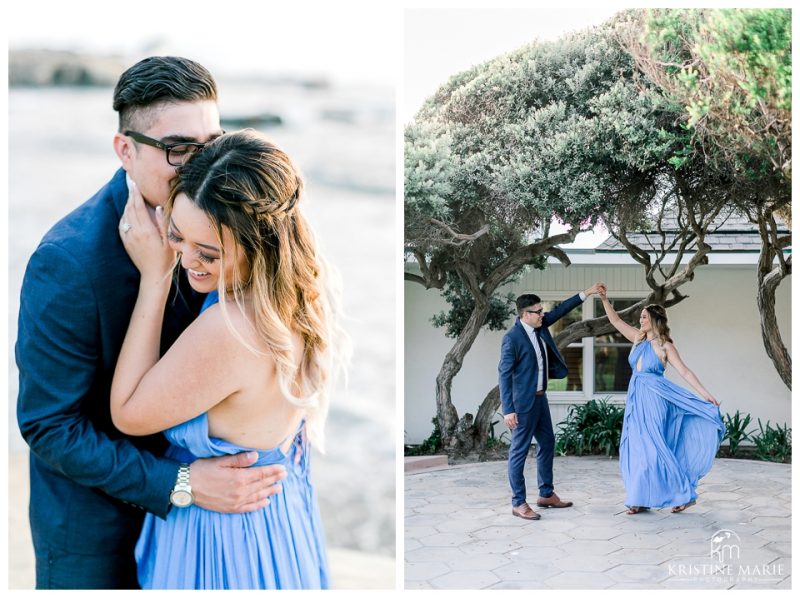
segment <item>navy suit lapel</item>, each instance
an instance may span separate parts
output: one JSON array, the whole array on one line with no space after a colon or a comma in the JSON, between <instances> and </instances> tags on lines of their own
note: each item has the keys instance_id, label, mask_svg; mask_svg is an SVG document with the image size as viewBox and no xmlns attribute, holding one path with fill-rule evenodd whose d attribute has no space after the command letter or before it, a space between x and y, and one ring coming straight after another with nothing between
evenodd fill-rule
<instances>
[{"instance_id":1,"label":"navy suit lapel","mask_svg":"<svg viewBox=\"0 0 800 598\"><path fill-rule=\"evenodd\" d=\"M117 215L121 220L128 198L128 190L125 169L120 168L114 176L111 183L111 188L112 202Z\"/></svg>"},{"instance_id":2,"label":"navy suit lapel","mask_svg":"<svg viewBox=\"0 0 800 598\"><path fill-rule=\"evenodd\" d=\"M553 339L547 328L543 327L539 335L541 339L545 346L551 350L555 348Z\"/></svg>"},{"instance_id":3,"label":"navy suit lapel","mask_svg":"<svg viewBox=\"0 0 800 598\"><path fill-rule=\"evenodd\" d=\"M109 231L103 235L110 235L106 249L113 258L121 292L135 301L136 293L131 294L123 289L138 288L139 280L139 271L130 259L121 241L118 228L115 226L113 231ZM115 217L114 221L117 225L121 220L128 197L128 190L126 180L126 173L123 168L119 168L109 183L110 197L106 196L103 201L106 202L105 212L110 220L112 213ZM133 303L129 306L132 310Z\"/></svg>"},{"instance_id":4,"label":"navy suit lapel","mask_svg":"<svg viewBox=\"0 0 800 598\"><path fill-rule=\"evenodd\" d=\"M536 361L536 354L534 349L530 338L526 330L519 319L515 325L520 344L530 353L535 363Z\"/></svg>"}]
</instances>

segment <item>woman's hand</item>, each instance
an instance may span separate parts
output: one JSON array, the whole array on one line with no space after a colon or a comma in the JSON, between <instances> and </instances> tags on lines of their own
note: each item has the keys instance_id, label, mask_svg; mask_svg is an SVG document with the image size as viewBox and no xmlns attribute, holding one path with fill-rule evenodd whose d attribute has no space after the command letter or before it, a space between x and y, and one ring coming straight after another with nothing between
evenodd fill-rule
<instances>
[{"instance_id":1,"label":"woman's hand","mask_svg":"<svg viewBox=\"0 0 800 598\"><path fill-rule=\"evenodd\" d=\"M601 282L597 282L591 287L585 290L584 293L587 297L595 294L599 294L602 296L606 291L606 287L605 283Z\"/></svg>"},{"instance_id":2,"label":"woman's hand","mask_svg":"<svg viewBox=\"0 0 800 598\"><path fill-rule=\"evenodd\" d=\"M141 194L135 185L131 185L129 196L119 227L120 238L129 256L141 274L142 283L158 286L170 284L170 274L175 263L176 255L167 242L164 231L161 208L156 208L155 219L151 214Z\"/></svg>"},{"instance_id":3,"label":"woman's hand","mask_svg":"<svg viewBox=\"0 0 800 598\"><path fill-rule=\"evenodd\" d=\"M718 407L720 406L720 402L711 395L707 394L704 398L709 402L713 404Z\"/></svg>"}]
</instances>

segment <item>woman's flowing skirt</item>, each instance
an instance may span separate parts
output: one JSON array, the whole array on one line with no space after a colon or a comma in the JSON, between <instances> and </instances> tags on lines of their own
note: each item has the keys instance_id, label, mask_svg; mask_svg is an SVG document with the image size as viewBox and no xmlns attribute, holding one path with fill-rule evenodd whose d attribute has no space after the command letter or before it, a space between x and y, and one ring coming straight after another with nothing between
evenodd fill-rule
<instances>
[{"instance_id":1,"label":"woman's flowing skirt","mask_svg":"<svg viewBox=\"0 0 800 598\"><path fill-rule=\"evenodd\" d=\"M629 386L620 447L620 467L626 491L626 505L659 508L683 505L697 498L696 489L699 479L710 471L725 430L718 407L696 396L660 375L652 373L634 373Z\"/></svg>"}]
</instances>

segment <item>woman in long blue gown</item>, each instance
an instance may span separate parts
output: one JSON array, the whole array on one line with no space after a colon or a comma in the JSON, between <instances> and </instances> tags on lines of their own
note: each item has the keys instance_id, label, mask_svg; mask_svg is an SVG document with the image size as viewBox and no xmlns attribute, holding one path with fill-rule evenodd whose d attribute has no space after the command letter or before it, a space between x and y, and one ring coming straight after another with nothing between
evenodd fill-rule
<instances>
[{"instance_id":1,"label":"woman in long blue gown","mask_svg":"<svg viewBox=\"0 0 800 598\"><path fill-rule=\"evenodd\" d=\"M336 324L336 298L310 232L297 207L303 184L289 157L259 134L248 131L225 135L211 142L180 169L174 188L156 227L139 192L132 191L119 231L127 251L141 273L139 293L112 384L111 402L114 424L128 434L141 435L164 431L171 444L167 455L189 466L195 459L251 451L259 453L256 465L281 464L286 470L281 492L271 497L268 506L246 513L217 513L194 504L172 507L164 520L148 514L136 550L140 585L146 589L322 589L328 587L326 553L314 488L309 478L310 442L320 446L337 351L344 339ZM159 358L161 323L170 283L169 271L178 256L194 291L208 294L201 314L166 353Z\"/></svg>"},{"instance_id":2,"label":"woman in long blue gown","mask_svg":"<svg viewBox=\"0 0 800 598\"><path fill-rule=\"evenodd\" d=\"M683 363L671 338L665 308L656 304L645 306L641 312L639 330L625 323L614 310L604 291L600 296L610 321L619 332L634 344L629 357L632 373L627 396L620 447L620 468L626 491L627 514L635 514L650 508L672 507L672 512L680 512L697 502L697 481L710 471L725 430L719 411L719 403L705 388L694 373ZM667 362L699 393L699 397L665 378L664 372Z\"/></svg>"}]
</instances>

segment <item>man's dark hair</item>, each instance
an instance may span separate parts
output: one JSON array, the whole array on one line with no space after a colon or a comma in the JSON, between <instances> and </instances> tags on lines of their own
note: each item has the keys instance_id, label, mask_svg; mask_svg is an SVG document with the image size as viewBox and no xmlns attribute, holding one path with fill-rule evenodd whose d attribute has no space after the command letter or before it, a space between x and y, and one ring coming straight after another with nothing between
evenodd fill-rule
<instances>
[{"instance_id":1,"label":"man's dark hair","mask_svg":"<svg viewBox=\"0 0 800 598\"><path fill-rule=\"evenodd\" d=\"M180 57L166 56L164 57L150 57L142 60L125 71L118 81L113 94L113 109L119 113L119 132L131 128L133 117L139 111L164 102L200 101L207 100L217 101L217 89L215 81L209 71L194 61Z\"/></svg>"},{"instance_id":2,"label":"man's dark hair","mask_svg":"<svg viewBox=\"0 0 800 598\"><path fill-rule=\"evenodd\" d=\"M536 304L541 303L541 299L537 295L533 294L524 294L517 297L516 302L517 314L521 317L525 309Z\"/></svg>"}]
</instances>

